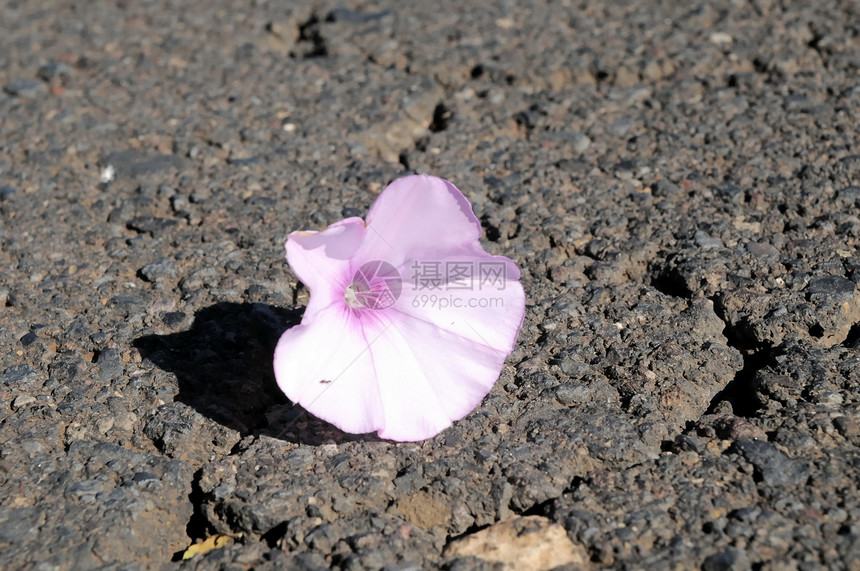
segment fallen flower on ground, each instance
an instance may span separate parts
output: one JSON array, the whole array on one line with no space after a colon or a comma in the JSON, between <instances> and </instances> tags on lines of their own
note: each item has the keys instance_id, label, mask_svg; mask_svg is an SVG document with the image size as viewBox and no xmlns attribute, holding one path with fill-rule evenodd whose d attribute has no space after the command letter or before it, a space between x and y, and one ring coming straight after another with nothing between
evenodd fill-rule
<instances>
[{"instance_id":1,"label":"fallen flower on ground","mask_svg":"<svg viewBox=\"0 0 860 571\"><path fill-rule=\"evenodd\" d=\"M422 174L394 180L379 196L364 220L354 217L334 223L321 232L301 231L290 233L285 246L290 267L311 293L301 324L284 332L276 348L274 362L276 381L287 396L313 414L350 433L378 432L381 437L399 441L415 441L432 437L472 411L489 392L499 375L507 355L513 350L524 317L525 299L518 268L508 257L488 255L480 245L481 226L465 196L450 182Z\"/></svg>"}]
</instances>

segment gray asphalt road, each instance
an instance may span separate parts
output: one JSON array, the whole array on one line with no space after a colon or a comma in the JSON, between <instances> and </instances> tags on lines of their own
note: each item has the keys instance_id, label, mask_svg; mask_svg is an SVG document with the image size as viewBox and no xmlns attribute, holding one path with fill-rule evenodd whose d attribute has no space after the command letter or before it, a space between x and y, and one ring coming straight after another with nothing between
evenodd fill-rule
<instances>
[{"instance_id":1,"label":"gray asphalt road","mask_svg":"<svg viewBox=\"0 0 860 571\"><path fill-rule=\"evenodd\" d=\"M510 2L149 1L79 2L2 0L0 12L0 567L8 569L317 569L548 569L552 568L857 569L860 565L860 255L860 5L856 2ZM389 181L415 171L447 178L464 191L483 225L486 250L511 257L521 267L528 308L520 340L492 391L474 412L430 441L403 444L343 433L291 404L276 387L270 361L279 334L299 322L308 295L283 260L285 234L363 214ZM218 536L227 545L178 563L188 546Z\"/></svg>"}]
</instances>

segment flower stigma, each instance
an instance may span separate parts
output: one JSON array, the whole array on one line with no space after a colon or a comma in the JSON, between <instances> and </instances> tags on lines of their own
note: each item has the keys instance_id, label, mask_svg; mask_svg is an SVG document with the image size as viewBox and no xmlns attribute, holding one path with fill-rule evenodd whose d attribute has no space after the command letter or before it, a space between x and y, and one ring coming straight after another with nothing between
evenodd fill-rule
<instances>
[{"instance_id":1,"label":"flower stigma","mask_svg":"<svg viewBox=\"0 0 860 571\"><path fill-rule=\"evenodd\" d=\"M361 308L367 306L363 300L367 293L367 284L355 281L345 289L344 296L347 305L352 308Z\"/></svg>"},{"instance_id":2,"label":"flower stigma","mask_svg":"<svg viewBox=\"0 0 860 571\"><path fill-rule=\"evenodd\" d=\"M349 307L355 309L368 309L379 310L384 309L394 304L400 295L402 288L402 282L400 274L395 267L384 261L375 260L365 263L356 271L350 284L344 291L344 299Z\"/></svg>"}]
</instances>

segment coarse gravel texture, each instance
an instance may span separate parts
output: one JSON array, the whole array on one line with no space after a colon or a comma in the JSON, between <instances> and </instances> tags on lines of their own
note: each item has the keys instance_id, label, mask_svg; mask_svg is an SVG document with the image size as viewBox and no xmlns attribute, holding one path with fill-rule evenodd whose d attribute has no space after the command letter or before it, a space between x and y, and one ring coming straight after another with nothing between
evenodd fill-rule
<instances>
[{"instance_id":1,"label":"coarse gravel texture","mask_svg":"<svg viewBox=\"0 0 860 571\"><path fill-rule=\"evenodd\" d=\"M79 2L2 0L0 15L0 569L513 569L518 562L493 559L487 540L529 530L528 545L562 541L567 568L860 569L860 4L852 1L634 2L406 2L226 0ZM270 359L280 333L299 322L308 293L284 263L283 241L290 230L321 228L346 216L362 215L389 181L415 171L443 176L464 190L485 230L483 246L518 262L527 296L526 324L497 384L476 411L431 440L409 444L344 433L292 405L275 386ZM216 534L230 536L227 546L181 562L186 547Z\"/></svg>"}]
</instances>

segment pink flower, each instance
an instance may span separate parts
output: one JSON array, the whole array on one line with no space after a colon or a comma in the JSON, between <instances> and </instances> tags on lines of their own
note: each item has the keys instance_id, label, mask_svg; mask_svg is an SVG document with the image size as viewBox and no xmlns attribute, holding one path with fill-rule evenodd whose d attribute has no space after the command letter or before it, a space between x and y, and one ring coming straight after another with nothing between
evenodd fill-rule
<instances>
[{"instance_id":1,"label":"pink flower","mask_svg":"<svg viewBox=\"0 0 860 571\"><path fill-rule=\"evenodd\" d=\"M311 292L301 324L286 331L279 340L274 359L275 376L284 394L310 412L349 433L378 432L381 437L405 442L431 438L474 409L494 385L508 354L513 350L524 316L525 299L518 268L509 258L487 254L479 243L482 228L465 196L450 182L423 174L397 179L382 192L368 213L367 222L355 217L336 222L321 232L303 231L290 233L286 245L287 259L293 271Z\"/></svg>"}]
</instances>

